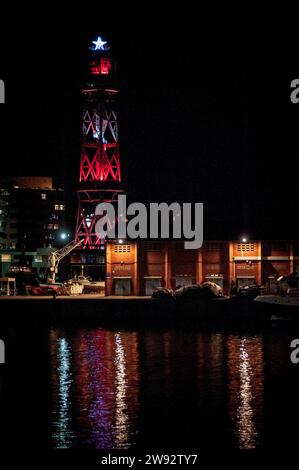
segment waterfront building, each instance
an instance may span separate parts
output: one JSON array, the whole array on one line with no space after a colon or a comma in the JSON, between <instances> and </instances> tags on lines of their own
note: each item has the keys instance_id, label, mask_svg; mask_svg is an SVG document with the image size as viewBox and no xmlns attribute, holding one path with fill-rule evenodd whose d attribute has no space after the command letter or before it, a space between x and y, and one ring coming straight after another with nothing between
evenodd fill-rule
<instances>
[{"instance_id":1,"label":"waterfront building","mask_svg":"<svg viewBox=\"0 0 299 470\"><path fill-rule=\"evenodd\" d=\"M53 186L52 177L15 177L0 181L0 243L1 271L4 276L9 269L11 265L23 265L36 268L38 272L46 269L49 251L57 244L61 229L64 225L65 211L64 190Z\"/></svg>"},{"instance_id":2,"label":"waterfront building","mask_svg":"<svg viewBox=\"0 0 299 470\"><path fill-rule=\"evenodd\" d=\"M282 275L286 275L299 269L299 242L287 240L272 241L268 240L252 240L244 242L238 240L224 241L214 240L204 241L203 246L198 250L185 250L183 242L171 241L143 241L133 242L123 240L108 242L106 250L106 295L151 295L154 289L161 286L172 289L185 285L212 281L220 285L225 293L229 294L234 287L239 288L255 284L265 286L269 292L274 292L276 288L276 279Z\"/></svg>"}]
</instances>

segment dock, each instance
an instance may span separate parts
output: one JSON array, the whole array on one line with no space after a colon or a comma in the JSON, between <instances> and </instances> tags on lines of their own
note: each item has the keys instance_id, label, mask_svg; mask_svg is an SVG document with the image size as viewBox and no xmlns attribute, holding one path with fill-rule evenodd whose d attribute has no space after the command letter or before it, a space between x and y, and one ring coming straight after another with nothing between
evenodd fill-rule
<instances>
[{"instance_id":1,"label":"dock","mask_svg":"<svg viewBox=\"0 0 299 470\"><path fill-rule=\"evenodd\" d=\"M269 315L263 315L259 308L258 313L253 302L237 303L227 298L222 298L210 300L195 300L189 299L182 301L176 301L172 298L156 299L146 296L107 296L87 294L68 296L0 296L0 323L8 326L13 325L28 325L38 323L54 324L58 323L76 325L92 323L133 327L139 324L168 325L174 323L185 324L202 322L231 324L231 322L263 322L269 320Z\"/></svg>"}]
</instances>

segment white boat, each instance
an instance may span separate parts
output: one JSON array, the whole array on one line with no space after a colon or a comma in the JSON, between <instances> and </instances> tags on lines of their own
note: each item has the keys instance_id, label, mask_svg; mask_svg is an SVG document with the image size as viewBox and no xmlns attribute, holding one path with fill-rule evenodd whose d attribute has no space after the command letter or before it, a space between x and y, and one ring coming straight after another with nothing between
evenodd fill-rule
<instances>
[{"instance_id":1,"label":"white boat","mask_svg":"<svg viewBox=\"0 0 299 470\"><path fill-rule=\"evenodd\" d=\"M66 283L68 284L76 286L75 288L78 292L75 293L82 294L82 293L86 294L90 294L105 295L105 281L93 281L90 277L86 277L86 276L81 275L71 279Z\"/></svg>"},{"instance_id":2,"label":"white boat","mask_svg":"<svg viewBox=\"0 0 299 470\"><path fill-rule=\"evenodd\" d=\"M258 296L253 300L266 308L272 308L272 315L271 319L299 319L299 276L296 274L292 274L288 276L282 276L277 279L277 294L270 294Z\"/></svg>"},{"instance_id":3,"label":"white boat","mask_svg":"<svg viewBox=\"0 0 299 470\"><path fill-rule=\"evenodd\" d=\"M102 281L93 281L90 277L82 276L84 275L80 275L70 280L71 281L75 283L77 283L84 286L91 286L100 287L104 284L103 283Z\"/></svg>"},{"instance_id":4,"label":"white boat","mask_svg":"<svg viewBox=\"0 0 299 470\"><path fill-rule=\"evenodd\" d=\"M84 286L79 284L80 283L66 283L63 287L63 294L70 295L79 295L83 293L83 290Z\"/></svg>"}]
</instances>

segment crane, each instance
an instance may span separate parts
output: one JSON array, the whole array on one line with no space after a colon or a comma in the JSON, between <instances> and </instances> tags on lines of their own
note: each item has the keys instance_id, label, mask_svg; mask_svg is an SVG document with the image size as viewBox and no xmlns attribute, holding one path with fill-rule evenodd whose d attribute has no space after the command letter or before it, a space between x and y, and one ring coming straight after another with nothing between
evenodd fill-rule
<instances>
[{"instance_id":1,"label":"crane","mask_svg":"<svg viewBox=\"0 0 299 470\"><path fill-rule=\"evenodd\" d=\"M59 262L73 250L77 247L83 243L83 239L78 240L74 240L66 245L62 248L57 250L50 253L48 258L48 262L50 269L50 274L49 279L51 283L55 283L55 278L58 271Z\"/></svg>"}]
</instances>

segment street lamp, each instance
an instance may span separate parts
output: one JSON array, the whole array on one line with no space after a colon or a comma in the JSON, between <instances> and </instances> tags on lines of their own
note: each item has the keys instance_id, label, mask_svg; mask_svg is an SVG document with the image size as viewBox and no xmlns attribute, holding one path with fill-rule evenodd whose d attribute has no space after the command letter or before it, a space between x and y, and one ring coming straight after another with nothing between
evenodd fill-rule
<instances>
[{"instance_id":1,"label":"street lamp","mask_svg":"<svg viewBox=\"0 0 299 470\"><path fill-rule=\"evenodd\" d=\"M63 231L59 233L59 236L60 240L64 242L68 240L70 236L70 234L65 231Z\"/></svg>"}]
</instances>

